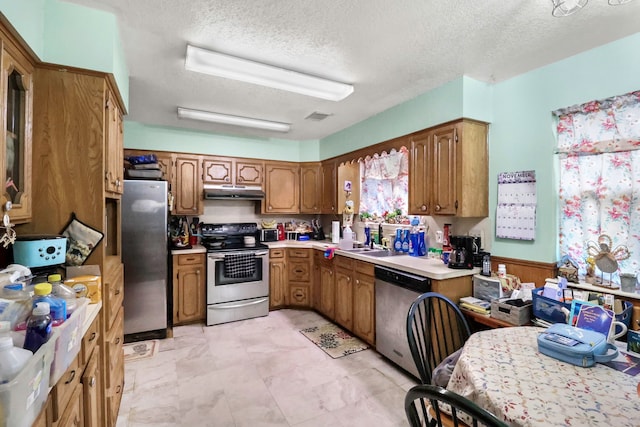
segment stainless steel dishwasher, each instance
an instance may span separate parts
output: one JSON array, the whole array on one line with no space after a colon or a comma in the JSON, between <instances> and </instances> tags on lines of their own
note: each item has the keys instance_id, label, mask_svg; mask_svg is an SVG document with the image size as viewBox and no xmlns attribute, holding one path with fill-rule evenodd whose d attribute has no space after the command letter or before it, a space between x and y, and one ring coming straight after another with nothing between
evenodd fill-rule
<instances>
[{"instance_id":1,"label":"stainless steel dishwasher","mask_svg":"<svg viewBox=\"0 0 640 427\"><path fill-rule=\"evenodd\" d=\"M431 290L431 279L382 266L376 266L374 270L375 276L376 324L376 350L383 355L419 379L419 374L412 358L409 348L406 329L406 320L409 309L413 301L420 295Z\"/></svg>"}]
</instances>

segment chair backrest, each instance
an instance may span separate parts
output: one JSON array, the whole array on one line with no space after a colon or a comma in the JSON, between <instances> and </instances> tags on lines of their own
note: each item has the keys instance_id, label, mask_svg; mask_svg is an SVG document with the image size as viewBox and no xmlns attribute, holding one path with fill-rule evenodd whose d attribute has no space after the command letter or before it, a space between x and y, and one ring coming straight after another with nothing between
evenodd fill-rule
<instances>
[{"instance_id":1,"label":"chair backrest","mask_svg":"<svg viewBox=\"0 0 640 427\"><path fill-rule=\"evenodd\" d=\"M500 420L494 415L462 396L438 386L425 384L415 386L409 390L405 397L405 411L411 427L432 426L470 426L475 427L482 425L489 427L507 427L508 425ZM446 408L447 404L451 414L443 413L442 408ZM441 407L438 403L446 404Z\"/></svg>"},{"instance_id":2,"label":"chair backrest","mask_svg":"<svg viewBox=\"0 0 640 427\"><path fill-rule=\"evenodd\" d=\"M412 304L409 310L407 318L407 336L410 350L423 384L431 384L433 370L442 360L462 347L471 334L467 321L457 305L440 293L429 292L419 296Z\"/></svg>"}]
</instances>

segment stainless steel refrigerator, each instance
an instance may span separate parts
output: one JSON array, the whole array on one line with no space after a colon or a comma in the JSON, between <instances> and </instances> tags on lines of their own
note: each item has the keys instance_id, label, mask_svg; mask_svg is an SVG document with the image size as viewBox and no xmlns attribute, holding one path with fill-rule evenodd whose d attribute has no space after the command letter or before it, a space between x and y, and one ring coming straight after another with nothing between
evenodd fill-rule
<instances>
[{"instance_id":1,"label":"stainless steel refrigerator","mask_svg":"<svg viewBox=\"0 0 640 427\"><path fill-rule=\"evenodd\" d=\"M122 218L122 255L124 266L124 327L125 341L135 341L151 338L165 338L168 320L167 310L168 292L168 239L167 182L150 180L125 180L121 202Z\"/></svg>"}]
</instances>

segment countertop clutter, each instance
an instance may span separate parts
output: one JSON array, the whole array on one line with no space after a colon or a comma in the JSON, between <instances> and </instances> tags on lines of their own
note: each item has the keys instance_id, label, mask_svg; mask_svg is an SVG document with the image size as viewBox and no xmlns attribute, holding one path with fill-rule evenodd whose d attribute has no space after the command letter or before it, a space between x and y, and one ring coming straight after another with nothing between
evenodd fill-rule
<instances>
[{"instance_id":1,"label":"countertop clutter","mask_svg":"<svg viewBox=\"0 0 640 427\"><path fill-rule=\"evenodd\" d=\"M329 241L301 241L285 240L274 242L264 242L271 248L287 248L294 247L309 248L321 250L325 250L329 248L335 248L335 254L374 264L398 269L403 271L438 280L450 279L460 277L469 276L480 273L481 268L465 269L450 269L440 259L430 259L426 257L416 257L405 255L397 255L380 257L368 255L366 251L351 251L338 249L336 244L333 244Z\"/></svg>"},{"instance_id":2,"label":"countertop clutter","mask_svg":"<svg viewBox=\"0 0 640 427\"><path fill-rule=\"evenodd\" d=\"M270 249L283 248L308 248L320 250L325 250L329 248L335 248L335 254L371 263L401 270L407 272L438 280L442 280L479 274L481 270L480 268L466 269L449 269L441 260L424 257L414 257L406 255L397 255L381 257L367 255L364 251L360 252L358 251L354 252L338 249L338 245L334 244L329 241L308 241L284 240L273 242L264 242ZM175 249L171 251L171 255L198 253L205 253L206 249L200 245L195 245L190 249Z\"/></svg>"}]
</instances>

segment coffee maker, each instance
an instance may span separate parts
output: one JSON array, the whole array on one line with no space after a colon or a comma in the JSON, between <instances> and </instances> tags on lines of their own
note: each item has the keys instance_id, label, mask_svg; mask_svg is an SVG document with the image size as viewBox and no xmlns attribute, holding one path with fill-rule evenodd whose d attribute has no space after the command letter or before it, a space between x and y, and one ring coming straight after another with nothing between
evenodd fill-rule
<instances>
[{"instance_id":1,"label":"coffee maker","mask_svg":"<svg viewBox=\"0 0 640 427\"><path fill-rule=\"evenodd\" d=\"M473 269L474 247L474 237L470 236L450 236L450 243L452 247L451 253L449 259L448 267L455 269Z\"/></svg>"}]
</instances>

